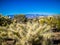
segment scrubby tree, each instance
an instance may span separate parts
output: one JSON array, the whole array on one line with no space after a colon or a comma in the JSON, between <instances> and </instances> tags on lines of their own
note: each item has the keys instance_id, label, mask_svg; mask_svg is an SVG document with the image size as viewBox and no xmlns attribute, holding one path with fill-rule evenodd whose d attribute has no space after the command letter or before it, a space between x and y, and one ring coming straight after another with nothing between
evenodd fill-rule
<instances>
[{"instance_id":1,"label":"scrubby tree","mask_svg":"<svg viewBox=\"0 0 60 45\"><path fill-rule=\"evenodd\" d=\"M16 15L15 14L14 19L16 19L17 22L26 22L27 20L26 16L22 14L18 14L20 15Z\"/></svg>"}]
</instances>

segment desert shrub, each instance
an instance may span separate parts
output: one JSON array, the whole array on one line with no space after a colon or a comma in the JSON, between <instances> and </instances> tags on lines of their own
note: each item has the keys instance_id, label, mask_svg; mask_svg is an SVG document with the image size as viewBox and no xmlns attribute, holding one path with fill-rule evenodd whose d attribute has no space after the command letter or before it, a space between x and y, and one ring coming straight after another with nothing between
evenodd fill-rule
<instances>
[{"instance_id":1,"label":"desert shrub","mask_svg":"<svg viewBox=\"0 0 60 45\"><path fill-rule=\"evenodd\" d=\"M6 16L0 16L0 26L6 26L11 24L12 23L12 19L11 19Z\"/></svg>"},{"instance_id":2,"label":"desert shrub","mask_svg":"<svg viewBox=\"0 0 60 45\"><path fill-rule=\"evenodd\" d=\"M15 14L14 19L17 19L15 20L19 23L25 23L27 20L26 16L22 14L18 14L20 15L16 15Z\"/></svg>"}]
</instances>

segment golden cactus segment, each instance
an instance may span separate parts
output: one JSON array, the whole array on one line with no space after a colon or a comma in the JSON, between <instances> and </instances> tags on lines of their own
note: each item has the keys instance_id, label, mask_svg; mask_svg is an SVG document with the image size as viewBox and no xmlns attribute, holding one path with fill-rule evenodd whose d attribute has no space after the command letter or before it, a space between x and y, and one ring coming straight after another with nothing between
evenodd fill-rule
<instances>
[{"instance_id":1,"label":"golden cactus segment","mask_svg":"<svg viewBox=\"0 0 60 45\"><path fill-rule=\"evenodd\" d=\"M45 22L45 20L43 19L41 19L39 20L40 24L44 24Z\"/></svg>"}]
</instances>

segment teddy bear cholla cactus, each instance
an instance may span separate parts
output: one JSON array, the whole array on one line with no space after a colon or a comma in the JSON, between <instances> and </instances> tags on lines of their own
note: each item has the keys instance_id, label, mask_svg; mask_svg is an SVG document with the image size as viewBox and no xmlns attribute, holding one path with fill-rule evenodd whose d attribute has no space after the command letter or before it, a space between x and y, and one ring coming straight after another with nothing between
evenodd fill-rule
<instances>
[{"instance_id":1,"label":"teddy bear cholla cactus","mask_svg":"<svg viewBox=\"0 0 60 45\"><path fill-rule=\"evenodd\" d=\"M35 42L37 40L39 40L39 36L43 35L41 36L45 37L44 33L50 30L52 28L50 26L46 24L42 25L36 22L33 23L27 22L27 24L22 24L24 23L19 24L21 23L12 24L9 26L8 31L8 37L10 38L14 38L18 40L16 43L16 45L19 45L17 44L22 45L32 45L32 41L34 38ZM50 38L49 34L50 36L50 32L46 37L48 38L49 37Z\"/></svg>"},{"instance_id":2,"label":"teddy bear cholla cactus","mask_svg":"<svg viewBox=\"0 0 60 45\"><path fill-rule=\"evenodd\" d=\"M1 37L5 38L4 37L12 38L17 40L16 45L34 45L32 44L34 39L35 43L38 43L35 41L40 40L42 40L38 37L44 36L43 37L46 41L47 37L49 39L51 36L52 35L50 29L51 31L51 25L56 22L56 19L52 17L53 18L48 17L46 18L42 18L38 20L41 22L37 23L39 22L34 22L30 23L29 20L26 24L20 23L16 23L14 22L13 24L9 25L9 27L8 28L4 27L5 28L1 27L0 30L0 37ZM45 45L44 42L43 40L43 45ZM45 23L44 24L44 22L45 22ZM52 22L52 23L51 24L51 22ZM3 29L3 30L2 31L2 29ZM4 36L4 35L5 35L6 36ZM45 43L46 43L46 42L45 41Z\"/></svg>"},{"instance_id":3,"label":"teddy bear cholla cactus","mask_svg":"<svg viewBox=\"0 0 60 45\"><path fill-rule=\"evenodd\" d=\"M46 38L46 39L51 37L51 33L49 33L51 29L51 26L47 24L41 24L37 22L32 22L32 23L28 22L26 24L23 24L23 23L13 23L13 24L9 25L9 28L8 28L5 30L6 33L8 38L12 38L17 40L16 45L32 45L34 39L34 41L41 40L41 39L39 39L39 37L43 36L43 38ZM47 33L47 32L49 32ZM41 19L40 19L41 20ZM44 20L44 19L43 20ZM2 33L2 32L1 32ZM3 34L2 34L3 35Z\"/></svg>"}]
</instances>

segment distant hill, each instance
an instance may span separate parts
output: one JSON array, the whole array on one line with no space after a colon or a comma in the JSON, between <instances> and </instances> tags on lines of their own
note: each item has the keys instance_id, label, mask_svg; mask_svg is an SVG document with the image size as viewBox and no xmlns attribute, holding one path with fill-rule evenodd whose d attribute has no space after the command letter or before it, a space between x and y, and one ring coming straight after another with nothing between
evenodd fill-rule
<instances>
[{"instance_id":1,"label":"distant hill","mask_svg":"<svg viewBox=\"0 0 60 45\"><path fill-rule=\"evenodd\" d=\"M29 18L33 18L41 16L47 16L47 15L35 14L26 14L26 17Z\"/></svg>"},{"instance_id":2,"label":"distant hill","mask_svg":"<svg viewBox=\"0 0 60 45\"><path fill-rule=\"evenodd\" d=\"M27 18L33 18L41 16L47 16L47 15L35 14L25 14ZM14 18L14 15L8 15L9 18Z\"/></svg>"},{"instance_id":3,"label":"distant hill","mask_svg":"<svg viewBox=\"0 0 60 45\"><path fill-rule=\"evenodd\" d=\"M10 18L14 18L14 15L6 15Z\"/></svg>"}]
</instances>

